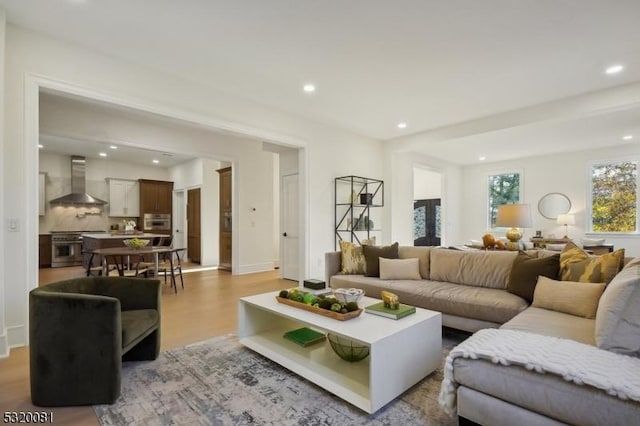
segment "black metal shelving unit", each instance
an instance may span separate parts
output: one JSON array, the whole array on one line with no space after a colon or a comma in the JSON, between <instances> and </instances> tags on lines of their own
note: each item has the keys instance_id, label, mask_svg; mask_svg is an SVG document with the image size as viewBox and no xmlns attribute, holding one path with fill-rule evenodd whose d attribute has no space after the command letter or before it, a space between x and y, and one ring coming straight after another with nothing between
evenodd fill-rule
<instances>
[{"instance_id":1,"label":"black metal shelving unit","mask_svg":"<svg viewBox=\"0 0 640 426\"><path fill-rule=\"evenodd\" d=\"M334 249L337 249L339 240L346 240L360 244L362 238L370 239L373 233L381 231L373 227L374 223L370 216L371 209L384 206L384 181L376 179L352 175L335 178L334 186L334 216L335 234ZM382 219L378 218L378 227Z\"/></svg>"}]
</instances>

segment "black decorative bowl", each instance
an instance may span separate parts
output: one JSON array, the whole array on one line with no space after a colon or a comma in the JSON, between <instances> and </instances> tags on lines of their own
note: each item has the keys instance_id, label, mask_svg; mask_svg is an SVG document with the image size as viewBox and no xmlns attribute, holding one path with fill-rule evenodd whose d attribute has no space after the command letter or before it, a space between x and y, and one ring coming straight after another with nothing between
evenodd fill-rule
<instances>
[{"instance_id":1,"label":"black decorative bowl","mask_svg":"<svg viewBox=\"0 0 640 426\"><path fill-rule=\"evenodd\" d=\"M359 343L338 335L328 333L327 338L334 352L342 359L349 362L356 362L365 359L369 354L370 350L369 346Z\"/></svg>"}]
</instances>

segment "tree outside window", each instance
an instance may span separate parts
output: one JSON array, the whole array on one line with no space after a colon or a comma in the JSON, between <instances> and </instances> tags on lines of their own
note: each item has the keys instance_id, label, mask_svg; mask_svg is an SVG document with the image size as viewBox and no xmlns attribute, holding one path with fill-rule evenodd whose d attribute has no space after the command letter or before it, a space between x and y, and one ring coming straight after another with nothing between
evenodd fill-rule
<instances>
[{"instance_id":1,"label":"tree outside window","mask_svg":"<svg viewBox=\"0 0 640 426\"><path fill-rule=\"evenodd\" d=\"M494 229L495 225L498 207L505 204L517 204L520 200L520 173L504 173L506 174L489 175L488 188L489 227Z\"/></svg>"},{"instance_id":2,"label":"tree outside window","mask_svg":"<svg viewBox=\"0 0 640 426\"><path fill-rule=\"evenodd\" d=\"M636 232L637 228L638 173L638 163L634 161L617 162L592 165L591 170L591 195L592 199L591 214L591 224L592 232Z\"/></svg>"}]
</instances>

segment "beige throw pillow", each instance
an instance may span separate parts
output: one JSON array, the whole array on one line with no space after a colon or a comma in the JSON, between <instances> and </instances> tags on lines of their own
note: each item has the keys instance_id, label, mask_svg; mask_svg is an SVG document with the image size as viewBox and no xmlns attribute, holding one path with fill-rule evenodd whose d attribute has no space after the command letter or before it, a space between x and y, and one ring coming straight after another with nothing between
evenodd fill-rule
<instances>
[{"instance_id":1,"label":"beige throw pillow","mask_svg":"<svg viewBox=\"0 0 640 426\"><path fill-rule=\"evenodd\" d=\"M535 288L532 306L569 314L586 318L595 318L599 300L605 288L605 283L589 283L565 281L557 281L540 275Z\"/></svg>"},{"instance_id":2,"label":"beige throw pillow","mask_svg":"<svg viewBox=\"0 0 640 426\"><path fill-rule=\"evenodd\" d=\"M341 272L344 274L364 274L366 267L365 258L363 252L362 247L353 243L341 240L340 242L341 256Z\"/></svg>"},{"instance_id":3,"label":"beige throw pillow","mask_svg":"<svg viewBox=\"0 0 640 426\"><path fill-rule=\"evenodd\" d=\"M421 278L419 267L419 259L415 258L403 259L388 259L381 257L379 259L380 280L420 280Z\"/></svg>"}]
</instances>

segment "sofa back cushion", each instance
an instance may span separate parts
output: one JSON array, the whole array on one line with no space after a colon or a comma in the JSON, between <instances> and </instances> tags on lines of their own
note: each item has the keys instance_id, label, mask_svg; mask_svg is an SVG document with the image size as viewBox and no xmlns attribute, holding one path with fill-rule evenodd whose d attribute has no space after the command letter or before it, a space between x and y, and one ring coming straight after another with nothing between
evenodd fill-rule
<instances>
[{"instance_id":1,"label":"sofa back cushion","mask_svg":"<svg viewBox=\"0 0 640 426\"><path fill-rule=\"evenodd\" d=\"M599 302L595 323L595 338L597 347L619 353L640 357L640 258L636 258L627 264L622 271L618 273L608 285Z\"/></svg>"},{"instance_id":2,"label":"sofa back cushion","mask_svg":"<svg viewBox=\"0 0 640 426\"><path fill-rule=\"evenodd\" d=\"M413 258L417 258L419 261L419 271L422 279L430 279L430 253L433 247L429 246L421 246L417 247L411 246L401 246L398 250L398 258L402 259Z\"/></svg>"},{"instance_id":3,"label":"sofa back cushion","mask_svg":"<svg viewBox=\"0 0 640 426\"><path fill-rule=\"evenodd\" d=\"M445 249L432 249L430 253L430 279L434 281L441 281L490 288L505 289L513 261L519 252L513 251L464 251Z\"/></svg>"}]
</instances>

